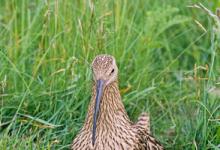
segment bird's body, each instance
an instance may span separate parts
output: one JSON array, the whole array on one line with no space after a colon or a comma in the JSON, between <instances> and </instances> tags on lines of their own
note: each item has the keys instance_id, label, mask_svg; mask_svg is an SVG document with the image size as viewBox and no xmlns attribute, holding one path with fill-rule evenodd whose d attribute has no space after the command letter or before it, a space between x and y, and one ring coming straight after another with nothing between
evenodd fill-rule
<instances>
[{"instance_id":1,"label":"bird's body","mask_svg":"<svg viewBox=\"0 0 220 150\"><path fill-rule=\"evenodd\" d=\"M94 107L96 111L97 100L98 101L97 97L99 97L98 86L99 82L94 82L93 87L93 92L87 115L86 120L81 130L74 140L72 145L72 149L77 150L112 150L147 150L156 149L160 150L164 148L150 135L149 122L149 118L146 114L142 114L139 118L137 123L132 123L129 118L126 112L123 104L121 98L118 86L117 75L112 81L108 83L108 80L102 84L105 84L101 93L101 100L99 104L97 115L95 115ZM113 57L104 55L99 55L100 58L105 56L114 59ZM96 73L96 78L100 78ZM112 70L116 70L117 74L117 67ZM93 71L95 70L93 66ZM93 121L95 117L95 122ZM96 119L95 116L98 116Z\"/></svg>"}]
</instances>

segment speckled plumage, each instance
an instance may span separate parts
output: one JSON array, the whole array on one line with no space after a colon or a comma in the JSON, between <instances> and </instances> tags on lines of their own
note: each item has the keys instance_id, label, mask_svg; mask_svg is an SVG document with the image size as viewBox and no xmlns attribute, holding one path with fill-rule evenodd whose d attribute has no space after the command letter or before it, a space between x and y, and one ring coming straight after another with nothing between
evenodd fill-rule
<instances>
[{"instance_id":1,"label":"speckled plumage","mask_svg":"<svg viewBox=\"0 0 220 150\"><path fill-rule=\"evenodd\" d=\"M72 150L113 150L151 150L155 149L158 150L162 150L163 148L150 134L150 129L149 116L144 113L139 117L137 123L131 122L126 112L123 104L121 98L118 86L117 75L115 78L112 74L114 80L107 84L106 85L103 91L102 98L100 105L100 108L97 120L97 125L95 139L95 145L92 144L92 132L93 112L95 103L96 93L96 82L94 82L92 90L92 96L91 101L89 105L87 116L84 124L81 130L74 140L72 146ZM106 80L111 73L105 74L109 70L107 69L112 67L117 69L114 58L108 55L98 55L93 62L93 72L99 73L101 77L97 77L97 73L95 78L106 78Z\"/></svg>"}]
</instances>

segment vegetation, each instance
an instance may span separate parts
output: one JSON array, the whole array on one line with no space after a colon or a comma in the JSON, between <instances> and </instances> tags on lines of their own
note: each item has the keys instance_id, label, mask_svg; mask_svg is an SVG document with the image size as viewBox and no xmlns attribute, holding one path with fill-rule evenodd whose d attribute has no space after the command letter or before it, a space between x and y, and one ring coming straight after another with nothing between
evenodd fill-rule
<instances>
[{"instance_id":1,"label":"vegetation","mask_svg":"<svg viewBox=\"0 0 220 150\"><path fill-rule=\"evenodd\" d=\"M150 112L152 133L168 149L218 149L220 142L220 61L219 57L220 51L220 20L215 14L216 8L220 6L220 0L205 1L191 0L168 0L164 1L158 0L120 0L116 1L112 0L76 0L72 1L64 0L0 0L0 149L68 149L74 137L83 124L90 98L92 80L90 64L95 55L102 53L107 53L115 56L120 69L120 88L124 104L130 117L135 121L142 111Z\"/></svg>"}]
</instances>

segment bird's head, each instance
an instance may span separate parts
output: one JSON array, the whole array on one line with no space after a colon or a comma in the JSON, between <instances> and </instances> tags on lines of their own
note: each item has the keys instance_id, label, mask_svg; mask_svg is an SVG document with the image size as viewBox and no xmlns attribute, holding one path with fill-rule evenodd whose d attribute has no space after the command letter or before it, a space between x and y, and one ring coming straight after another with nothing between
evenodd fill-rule
<instances>
[{"instance_id":1,"label":"bird's head","mask_svg":"<svg viewBox=\"0 0 220 150\"><path fill-rule=\"evenodd\" d=\"M92 66L93 74L93 78L96 83L101 80L104 84L105 86L111 83L116 80L117 80L118 69L116 63L115 58L112 56L104 54L96 56L94 60L93 61Z\"/></svg>"},{"instance_id":2,"label":"bird's head","mask_svg":"<svg viewBox=\"0 0 220 150\"><path fill-rule=\"evenodd\" d=\"M110 84L111 83L117 80L118 69L116 63L115 59L113 56L107 55L103 54L105 55L99 55L94 58L92 65L93 74L93 78L96 83L96 95L94 111L93 120L93 125L92 138L92 142L93 146L95 144L96 128L97 120L100 107L100 103L102 98L104 88Z\"/></svg>"}]
</instances>

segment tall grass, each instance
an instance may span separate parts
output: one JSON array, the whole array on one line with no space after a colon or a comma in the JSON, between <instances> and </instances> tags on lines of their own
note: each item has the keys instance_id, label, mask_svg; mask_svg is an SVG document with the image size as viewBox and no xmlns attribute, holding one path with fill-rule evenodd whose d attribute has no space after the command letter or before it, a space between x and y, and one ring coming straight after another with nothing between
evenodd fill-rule
<instances>
[{"instance_id":1,"label":"tall grass","mask_svg":"<svg viewBox=\"0 0 220 150\"><path fill-rule=\"evenodd\" d=\"M124 0L115 1L101 0L94 1L90 0L75 1L61 0L30 1L24 0L0 0L0 120L0 149L68 149L74 137L82 125L86 114L90 98L92 78L90 64L95 55L102 53L107 53L115 56L120 70L119 76L121 93L127 112L134 122L140 113L145 111L150 113L152 133L168 149L218 149L220 142L220 124L219 120L220 114L220 77L219 45L220 35L219 20L211 14L220 4L218 0L205 2L200 6L198 0L177 1L143 0L132 1ZM204 8L209 8L209 12Z\"/></svg>"}]
</instances>

